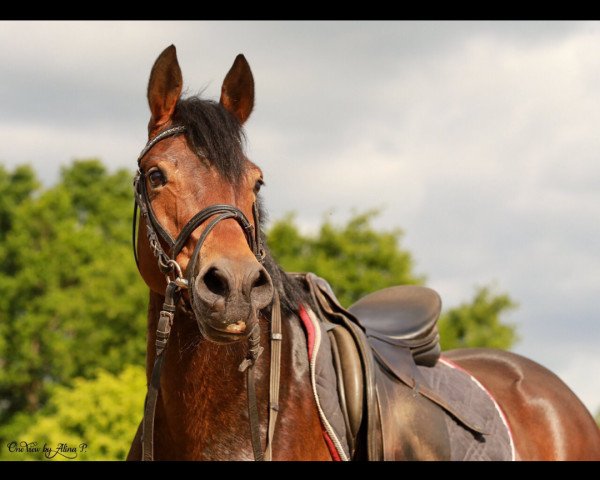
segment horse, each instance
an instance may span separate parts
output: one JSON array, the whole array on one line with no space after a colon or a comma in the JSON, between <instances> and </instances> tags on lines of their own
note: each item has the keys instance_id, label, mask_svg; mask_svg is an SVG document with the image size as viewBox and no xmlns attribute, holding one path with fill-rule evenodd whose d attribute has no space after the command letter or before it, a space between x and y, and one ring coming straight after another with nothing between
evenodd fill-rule
<instances>
[{"instance_id":1,"label":"horse","mask_svg":"<svg viewBox=\"0 0 600 480\"><path fill-rule=\"evenodd\" d=\"M181 98L183 80L175 48L172 44L157 57L150 74L147 95L151 115L148 125L148 143L140 155L135 183L136 205L140 210L139 233L135 241L136 218L134 214L134 250L140 273L149 290L146 373L149 388L143 418L133 440L127 460L336 460L326 436L313 391L306 333L301 320L302 306L315 309L314 300L294 275L284 272L269 253L261 223L265 216L259 192L264 183L262 170L245 155L243 126L254 107L254 78L244 55L238 55L223 82L219 102L193 96ZM493 395L513 432L515 457L520 460L600 460L600 432L587 408L557 376L540 365L514 353L488 349L460 349L443 353L445 357L470 373ZM412 418L414 448L396 448L393 459L447 459L444 455L422 453L418 446L420 428L429 428L429 417L424 414L416 421ZM351 459L365 459L365 449L356 449ZM402 394L391 399L401 409ZM393 428L385 434L395 442Z\"/></svg>"}]
</instances>

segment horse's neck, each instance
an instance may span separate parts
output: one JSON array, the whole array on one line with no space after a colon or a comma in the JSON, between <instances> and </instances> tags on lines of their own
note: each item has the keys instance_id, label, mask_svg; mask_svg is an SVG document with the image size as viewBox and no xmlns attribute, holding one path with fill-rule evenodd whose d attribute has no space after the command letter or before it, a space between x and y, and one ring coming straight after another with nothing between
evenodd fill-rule
<instances>
[{"instance_id":1,"label":"horse's neck","mask_svg":"<svg viewBox=\"0 0 600 480\"><path fill-rule=\"evenodd\" d=\"M195 320L178 311L176 315L162 373L160 398L157 410L155 433L155 458L162 459L253 459L248 416L245 375L239 372L238 368L245 355L246 347L243 342L230 345L217 345L201 339ZM311 388L305 336L297 318L284 318L282 324L283 337L281 363L280 410L275 433L273 453L274 459L329 459L329 454L321 432L321 426ZM270 354L268 321L261 319L261 344L265 350L257 362L255 370L262 442L264 447L268 414L269 368ZM154 345L156 324L163 300L161 296L150 293L147 370L150 375L154 358Z\"/></svg>"}]
</instances>

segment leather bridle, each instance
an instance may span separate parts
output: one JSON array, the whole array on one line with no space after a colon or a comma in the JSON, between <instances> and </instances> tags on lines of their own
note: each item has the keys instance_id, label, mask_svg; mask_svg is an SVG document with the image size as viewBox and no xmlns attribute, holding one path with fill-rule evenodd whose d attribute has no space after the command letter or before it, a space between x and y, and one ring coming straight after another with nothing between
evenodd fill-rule
<instances>
[{"instance_id":1,"label":"leather bridle","mask_svg":"<svg viewBox=\"0 0 600 480\"><path fill-rule=\"evenodd\" d=\"M156 355L146 398L142 428L142 460L153 460L154 422L164 356L182 289L188 289L192 306L196 303L194 291L194 274L202 246L208 236L218 223L227 219L233 219L239 224L251 249L259 262L263 262L265 255L259 233L259 212L255 202L252 207L254 224L250 223L244 213L234 205L218 204L203 208L187 222L175 239L162 226L153 211L146 187L146 175L140 166L142 158L158 143L165 138L185 133L185 126L175 126L163 131L148 141L138 157L138 170L134 180L134 205L132 238L134 257L139 270L136 242L137 208L145 221L147 238L160 270L166 276L167 284L165 298L159 318L156 333ZM270 460L272 456L272 443L278 411L281 340L281 310L278 292L274 287L271 321L271 349L269 415L265 452L262 451L254 375L254 364L264 349L260 346L260 332L257 320L248 337L249 347L247 356L240 365L239 370L246 373L248 400L248 413L250 422L252 446L255 460ZM184 275L176 259L194 231L209 220L194 249ZM169 255L163 249L160 239L169 247Z\"/></svg>"},{"instance_id":2,"label":"leather bridle","mask_svg":"<svg viewBox=\"0 0 600 480\"><path fill-rule=\"evenodd\" d=\"M161 272L166 275L173 272L173 268L177 269L174 263L177 256L181 251L194 231L209 218L215 215L220 215L210 223L199 240L191 260L194 266L201 247L210 232L219 222L231 217L239 223L251 248L259 262L263 262L264 254L260 240L259 229L253 226L241 210L234 206L225 204L218 204L207 207L197 213L189 220L175 239L163 228L153 211L148 196L145 179L145 173L140 168L141 159L151 150L151 148L162 140L185 132L185 127L177 126L163 131L148 142L138 157L138 170L134 180L135 200L135 206L139 208L141 213L147 220L147 233L151 239L151 247L159 265ZM158 234L171 249L170 256L165 253L158 239ZM258 225L258 210L255 202L252 207L255 225ZM193 268L188 268L188 281L193 273ZM137 265L138 262L137 253L134 243L134 254ZM134 209L134 242L136 213Z\"/></svg>"}]
</instances>

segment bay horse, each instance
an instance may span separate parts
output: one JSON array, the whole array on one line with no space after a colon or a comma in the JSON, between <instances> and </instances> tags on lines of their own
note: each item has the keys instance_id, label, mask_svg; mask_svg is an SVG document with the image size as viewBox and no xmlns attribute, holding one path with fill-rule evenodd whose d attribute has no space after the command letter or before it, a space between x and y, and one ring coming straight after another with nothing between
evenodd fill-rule
<instances>
[{"instance_id":1,"label":"bay horse","mask_svg":"<svg viewBox=\"0 0 600 480\"><path fill-rule=\"evenodd\" d=\"M245 156L243 125L254 108L254 79L244 55L238 55L223 82L219 103L195 97L181 98L183 80L173 44L158 56L150 75L147 92L151 116L148 126L148 143L140 156L135 191L140 213L138 241L133 240L140 274L149 288L147 351L147 378L149 386L145 415L132 444L127 460L247 460L261 457L266 442L272 460L332 460L332 454L323 431L311 384L306 335L298 314L300 305L311 305L312 299L294 278L276 264L265 244L260 222L264 217L258 194L263 183L263 171ZM517 460L569 460L600 459L600 431L585 406L556 375L530 360L512 353L487 349L463 349L446 352L444 356L470 372L494 395L513 433ZM277 356L279 380L277 409L271 404L273 389L271 369ZM398 454L397 458L423 459L416 447L410 457ZM268 334L276 321L281 331ZM278 413L275 424L266 419Z\"/></svg>"}]
</instances>

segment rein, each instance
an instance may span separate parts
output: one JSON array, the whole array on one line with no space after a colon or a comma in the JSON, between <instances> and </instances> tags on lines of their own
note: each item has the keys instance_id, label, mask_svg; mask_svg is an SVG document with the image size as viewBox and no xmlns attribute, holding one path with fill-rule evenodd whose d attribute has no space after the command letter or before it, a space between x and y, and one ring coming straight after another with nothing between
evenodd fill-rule
<instances>
[{"instance_id":1,"label":"rein","mask_svg":"<svg viewBox=\"0 0 600 480\"><path fill-rule=\"evenodd\" d=\"M255 202L252 207L255 227L248 220L244 213L233 205L217 204L202 209L188 221L175 239L162 226L154 213L148 196L145 173L140 168L141 160L157 143L166 138L184 133L186 127L176 126L163 131L148 141L138 157L138 170L134 180L134 204L132 238L134 257L139 270L139 260L137 255L136 240L137 209L145 220L147 238L160 270L166 276L167 286L156 332L156 355L146 397L142 427L142 461L154 461L154 427L157 401L160 388L160 379L166 350L178 303L183 289L188 289L193 306L195 302L194 287L194 273L202 245L208 236L218 223L227 219L234 219L240 226L250 247L258 261L262 263L265 257L259 234L259 213ZM239 372L245 372L248 398L248 411L254 460L271 460L274 432L279 409L280 361L281 353L281 310L278 292L275 287L271 315L271 347L269 407L266 447L262 450L254 371L255 363L263 350L260 344L260 328L257 320L248 337L248 354L239 367ZM195 247L185 277L176 259L194 231L211 218L201 235ZM169 254L162 248L161 239L169 246Z\"/></svg>"}]
</instances>

